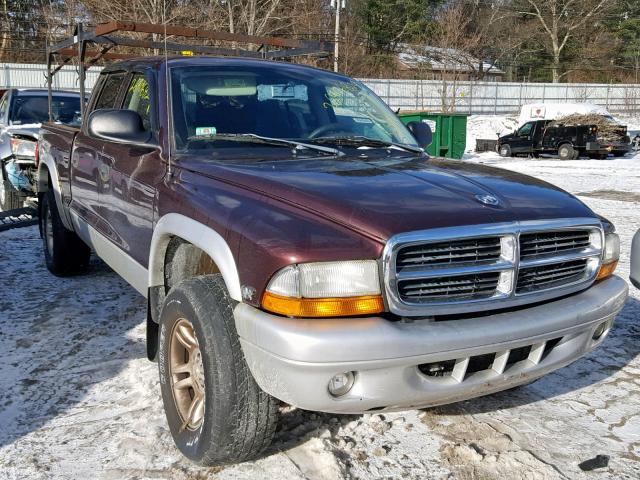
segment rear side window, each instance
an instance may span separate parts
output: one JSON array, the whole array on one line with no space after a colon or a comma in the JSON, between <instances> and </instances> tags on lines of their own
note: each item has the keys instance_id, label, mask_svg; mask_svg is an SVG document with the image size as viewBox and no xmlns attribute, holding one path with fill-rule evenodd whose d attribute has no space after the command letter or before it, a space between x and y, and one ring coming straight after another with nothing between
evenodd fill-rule
<instances>
[{"instance_id":1,"label":"rear side window","mask_svg":"<svg viewBox=\"0 0 640 480\"><path fill-rule=\"evenodd\" d=\"M115 74L107 75L107 77L103 84L102 88L94 106L94 110L106 108L115 108L115 103L117 99L120 88L124 78L125 73L119 73Z\"/></svg>"},{"instance_id":2,"label":"rear side window","mask_svg":"<svg viewBox=\"0 0 640 480\"><path fill-rule=\"evenodd\" d=\"M143 74L134 74L131 82L127 90L123 108L137 112L142 118L145 130L150 131L150 108L149 85Z\"/></svg>"}]
</instances>

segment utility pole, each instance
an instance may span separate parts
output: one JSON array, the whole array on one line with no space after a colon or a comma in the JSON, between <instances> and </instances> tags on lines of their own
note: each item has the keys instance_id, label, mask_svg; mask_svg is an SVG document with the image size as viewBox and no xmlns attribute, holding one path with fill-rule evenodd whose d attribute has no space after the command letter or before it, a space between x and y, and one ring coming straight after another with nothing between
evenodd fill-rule
<instances>
[{"instance_id":1,"label":"utility pole","mask_svg":"<svg viewBox=\"0 0 640 480\"><path fill-rule=\"evenodd\" d=\"M334 43L334 71L338 73L339 52L340 30L340 11L345 8L346 0L331 0L331 7L336 8L335 34Z\"/></svg>"}]
</instances>

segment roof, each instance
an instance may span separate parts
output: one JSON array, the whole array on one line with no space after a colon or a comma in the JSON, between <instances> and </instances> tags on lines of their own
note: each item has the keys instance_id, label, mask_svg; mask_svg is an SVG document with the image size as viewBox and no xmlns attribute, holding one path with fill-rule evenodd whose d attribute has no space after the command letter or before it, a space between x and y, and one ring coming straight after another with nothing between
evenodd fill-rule
<instances>
[{"instance_id":1,"label":"roof","mask_svg":"<svg viewBox=\"0 0 640 480\"><path fill-rule=\"evenodd\" d=\"M400 62L410 69L417 68L423 68L426 66L432 70L441 71L466 72L477 72L481 63L483 72L501 75L506 73L494 65L483 61L465 52L450 48L442 48L427 45L420 47L401 45L401 50L398 54L398 58Z\"/></svg>"},{"instance_id":2,"label":"roof","mask_svg":"<svg viewBox=\"0 0 640 480\"><path fill-rule=\"evenodd\" d=\"M155 68L160 68L166 60L170 67L206 66L210 65L240 67L273 68L311 72L324 74L342 78L350 78L342 74L311 66L275 60L224 56L217 57L213 56L170 56L166 58L163 56L147 56L129 59L109 64L104 68L102 72L108 72L132 68L139 66Z\"/></svg>"},{"instance_id":3,"label":"roof","mask_svg":"<svg viewBox=\"0 0 640 480\"><path fill-rule=\"evenodd\" d=\"M23 95L36 96L48 96L48 90L45 88L41 89L23 88L8 89L13 91L19 96ZM79 97L79 93L70 91L58 90L52 90L52 94L56 96L60 96Z\"/></svg>"}]
</instances>

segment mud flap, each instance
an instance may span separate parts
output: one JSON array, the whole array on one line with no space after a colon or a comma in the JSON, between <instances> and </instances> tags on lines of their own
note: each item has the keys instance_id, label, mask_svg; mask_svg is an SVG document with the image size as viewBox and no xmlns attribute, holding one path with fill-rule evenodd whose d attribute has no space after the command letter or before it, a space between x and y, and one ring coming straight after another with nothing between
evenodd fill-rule
<instances>
[{"instance_id":1,"label":"mud flap","mask_svg":"<svg viewBox=\"0 0 640 480\"><path fill-rule=\"evenodd\" d=\"M149 287L147 298L147 325L146 332L147 358L151 361L155 361L158 351L158 344L159 320L160 312L164 298L164 286L158 286L154 287Z\"/></svg>"},{"instance_id":2,"label":"mud flap","mask_svg":"<svg viewBox=\"0 0 640 480\"><path fill-rule=\"evenodd\" d=\"M147 358L151 361L156 361L158 350L158 339L159 325L152 320L150 314L147 315L146 334L146 340Z\"/></svg>"}]
</instances>

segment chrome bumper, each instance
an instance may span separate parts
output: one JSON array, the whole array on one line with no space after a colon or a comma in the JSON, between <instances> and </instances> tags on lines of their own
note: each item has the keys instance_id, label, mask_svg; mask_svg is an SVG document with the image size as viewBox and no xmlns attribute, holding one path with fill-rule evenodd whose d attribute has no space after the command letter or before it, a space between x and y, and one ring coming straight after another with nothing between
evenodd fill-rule
<instances>
[{"instance_id":1,"label":"chrome bumper","mask_svg":"<svg viewBox=\"0 0 640 480\"><path fill-rule=\"evenodd\" d=\"M304 409L340 413L360 413L373 410L396 410L445 404L502 390L527 382L572 362L601 343L609 329L597 340L592 339L595 331L604 321L610 326L626 300L628 288L626 282L614 276L580 293L552 302L515 311L459 320L433 322L427 321L391 322L381 318L293 319L272 315L241 303L234 310L236 325L245 357L255 379L262 389L285 402ZM336 373L355 371L355 382L349 393L337 398L328 393L328 382ZM453 372L444 376L430 376L421 372L420 365L454 361ZM528 353L519 361L510 361L510 352L525 346ZM478 360L487 354L494 354L488 367L477 371Z\"/></svg>"}]
</instances>

